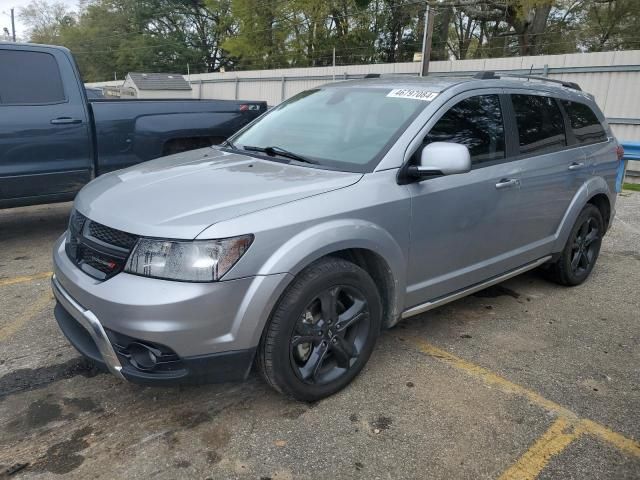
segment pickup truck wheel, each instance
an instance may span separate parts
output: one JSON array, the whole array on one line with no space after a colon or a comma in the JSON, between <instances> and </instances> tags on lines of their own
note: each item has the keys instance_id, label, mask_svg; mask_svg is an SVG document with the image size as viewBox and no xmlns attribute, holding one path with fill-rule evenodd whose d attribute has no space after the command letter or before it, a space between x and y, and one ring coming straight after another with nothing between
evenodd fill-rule
<instances>
[{"instance_id":1,"label":"pickup truck wheel","mask_svg":"<svg viewBox=\"0 0 640 480\"><path fill-rule=\"evenodd\" d=\"M315 401L333 394L348 385L361 370L370 357L381 328L382 309L380 295L373 281L366 271L354 264L339 258L328 257L312 264L297 276L278 303L264 332L258 352L258 367L267 382L278 391L303 401Z\"/></svg>"},{"instance_id":2,"label":"pickup truck wheel","mask_svg":"<svg viewBox=\"0 0 640 480\"><path fill-rule=\"evenodd\" d=\"M549 272L551 279L560 284L568 286L575 286L581 284L589 277L598 257L604 231L604 224L602 216L598 208L588 203L579 215L574 225L560 258L550 267Z\"/></svg>"}]
</instances>

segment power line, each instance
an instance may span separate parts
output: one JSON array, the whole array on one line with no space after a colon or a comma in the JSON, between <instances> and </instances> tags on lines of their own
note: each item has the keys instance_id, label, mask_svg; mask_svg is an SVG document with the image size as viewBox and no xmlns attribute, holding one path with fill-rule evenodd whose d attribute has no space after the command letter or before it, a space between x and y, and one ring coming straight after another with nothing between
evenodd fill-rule
<instances>
[{"instance_id":1,"label":"power line","mask_svg":"<svg viewBox=\"0 0 640 480\"><path fill-rule=\"evenodd\" d=\"M354 47L343 48L339 50L340 54L335 58L348 58L352 59L356 56L373 57L380 53L374 46L358 46ZM332 49L316 49L310 59L312 61L327 60L332 58L333 54ZM270 57L271 60L282 60L288 58L294 57L298 54L306 55L306 52L300 51L287 51L280 55L276 54ZM261 55L256 55L252 56L239 58L239 60L244 62L249 61L255 61L266 60L265 56ZM200 67L211 68L210 64L203 62L199 62L188 61L190 67ZM420 42L407 42L402 46L419 46ZM349 53L353 51L353 55L346 55L343 53Z\"/></svg>"}]
</instances>

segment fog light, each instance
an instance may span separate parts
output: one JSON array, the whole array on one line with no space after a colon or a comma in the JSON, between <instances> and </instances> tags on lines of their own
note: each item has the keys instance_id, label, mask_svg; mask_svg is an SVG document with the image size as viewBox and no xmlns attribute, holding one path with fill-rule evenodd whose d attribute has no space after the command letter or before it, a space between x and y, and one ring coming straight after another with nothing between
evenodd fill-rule
<instances>
[{"instance_id":1,"label":"fog light","mask_svg":"<svg viewBox=\"0 0 640 480\"><path fill-rule=\"evenodd\" d=\"M158 361L158 357L162 353L155 349L146 345L138 343L131 343L127 349L130 355L130 361L133 366L141 370L153 370L156 366Z\"/></svg>"}]
</instances>

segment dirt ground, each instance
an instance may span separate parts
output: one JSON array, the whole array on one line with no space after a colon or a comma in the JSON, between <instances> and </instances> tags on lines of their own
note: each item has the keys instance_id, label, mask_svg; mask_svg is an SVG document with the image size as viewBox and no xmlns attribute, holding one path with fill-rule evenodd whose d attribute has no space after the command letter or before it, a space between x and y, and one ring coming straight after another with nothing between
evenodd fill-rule
<instances>
[{"instance_id":1,"label":"dirt ground","mask_svg":"<svg viewBox=\"0 0 640 480\"><path fill-rule=\"evenodd\" d=\"M223 479L360 478L364 479L443 478L640 479L640 192L620 195L615 225L605 239L599 261L590 280L578 288L562 288L547 282L536 271L409 320L382 335L369 364L353 384L339 394L312 405L295 402L272 392L255 373L246 383L174 388L150 388L124 383L84 362L59 331L52 314L53 302L49 284L52 242L64 231L71 204L63 204L0 211L0 478L96 478Z\"/></svg>"}]
</instances>

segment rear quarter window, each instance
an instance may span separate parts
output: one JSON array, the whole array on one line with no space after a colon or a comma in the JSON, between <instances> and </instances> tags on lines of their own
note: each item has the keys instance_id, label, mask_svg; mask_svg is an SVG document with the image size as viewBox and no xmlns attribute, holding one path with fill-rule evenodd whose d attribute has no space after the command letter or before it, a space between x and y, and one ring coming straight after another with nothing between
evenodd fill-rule
<instances>
[{"instance_id":1,"label":"rear quarter window","mask_svg":"<svg viewBox=\"0 0 640 480\"><path fill-rule=\"evenodd\" d=\"M573 134L578 144L582 145L586 144L602 142L606 141L607 135L602 125L593 111L588 105L576 102L560 100L567 114Z\"/></svg>"},{"instance_id":2,"label":"rear quarter window","mask_svg":"<svg viewBox=\"0 0 640 480\"><path fill-rule=\"evenodd\" d=\"M555 99L547 96L512 94L512 99L516 120L520 153L525 155L550 153L565 148L567 143L563 116Z\"/></svg>"},{"instance_id":3,"label":"rear quarter window","mask_svg":"<svg viewBox=\"0 0 640 480\"><path fill-rule=\"evenodd\" d=\"M42 104L60 103L65 101L65 97L63 85L57 62L53 55L41 52L14 50L0 50L0 104L7 105Z\"/></svg>"}]
</instances>

